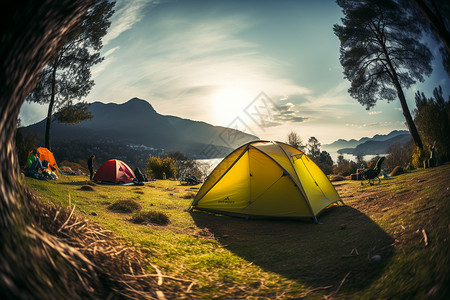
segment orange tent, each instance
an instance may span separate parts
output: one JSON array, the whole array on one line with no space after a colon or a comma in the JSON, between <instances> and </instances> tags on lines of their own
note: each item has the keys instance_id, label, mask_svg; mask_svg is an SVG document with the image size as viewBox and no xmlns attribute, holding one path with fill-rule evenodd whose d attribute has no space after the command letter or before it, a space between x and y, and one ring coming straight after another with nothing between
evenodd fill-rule
<instances>
[{"instance_id":1,"label":"orange tent","mask_svg":"<svg viewBox=\"0 0 450 300\"><path fill-rule=\"evenodd\" d=\"M44 160L45 160L49 162L48 168L47 168L43 171L47 171L55 173L60 176L59 171L56 161L52 152L46 148L44 147L38 147L37 150L39 158L43 164ZM29 158L33 151L30 151L28 157Z\"/></svg>"}]
</instances>

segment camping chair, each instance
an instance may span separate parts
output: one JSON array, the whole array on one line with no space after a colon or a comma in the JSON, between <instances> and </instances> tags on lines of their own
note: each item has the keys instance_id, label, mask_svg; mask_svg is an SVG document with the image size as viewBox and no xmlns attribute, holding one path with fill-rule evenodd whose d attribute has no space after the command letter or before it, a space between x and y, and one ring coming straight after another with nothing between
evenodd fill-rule
<instances>
[{"instance_id":1,"label":"camping chair","mask_svg":"<svg viewBox=\"0 0 450 300\"><path fill-rule=\"evenodd\" d=\"M365 169L362 173L362 178L361 185L363 185L363 181L367 179L369 184L372 185L374 185L374 179L377 178L380 184L381 181L379 177L380 172L381 170L381 166L385 158L386 157L380 157L375 166L376 167Z\"/></svg>"}]
</instances>

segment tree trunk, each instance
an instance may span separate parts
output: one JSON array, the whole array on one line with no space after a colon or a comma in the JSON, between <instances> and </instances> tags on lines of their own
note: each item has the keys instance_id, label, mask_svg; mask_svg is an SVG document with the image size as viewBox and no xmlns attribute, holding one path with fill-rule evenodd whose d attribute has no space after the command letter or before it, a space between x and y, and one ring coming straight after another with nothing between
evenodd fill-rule
<instances>
[{"instance_id":1,"label":"tree trunk","mask_svg":"<svg viewBox=\"0 0 450 300\"><path fill-rule=\"evenodd\" d=\"M47 117L46 122L45 143L45 147L51 151L50 140L50 129L52 118L54 102L55 102L56 86L56 72L57 68L56 63L53 65L52 78L52 89L50 102L49 104Z\"/></svg>"},{"instance_id":2,"label":"tree trunk","mask_svg":"<svg viewBox=\"0 0 450 300\"><path fill-rule=\"evenodd\" d=\"M30 282L19 274L27 274L32 275L40 274L43 278L33 278L42 286L47 285L47 290L51 293L51 273L45 274L37 270L33 271L26 268L33 266L35 253L26 250L27 244L31 244L29 237L25 232L27 224L30 220L27 215L27 204L24 195L15 146L15 136L18 116L22 104L25 98L37 84L39 74L45 65L52 61L57 53L59 45L64 35L86 11L93 1L76 0L46 0L30 2L25 5L23 1L9 0L1 4L0 33L0 144L0 239L1 243L0 252L0 289L3 296L10 299L19 298L34 298L33 291L37 286L30 286ZM59 274L57 270L53 274Z\"/></svg>"},{"instance_id":3,"label":"tree trunk","mask_svg":"<svg viewBox=\"0 0 450 300\"><path fill-rule=\"evenodd\" d=\"M404 117L405 117L408 128L415 143L417 147L421 150L423 150L423 145L421 139L414 122L411 115L403 92L399 84L397 82L396 86L398 97L400 101L402 108Z\"/></svg>"},{"instance_id":4,"label":"tree trunk","mask_svg":"<svg viewBox=\"0 0 450 300\"><path fill-rule=\"evenodd\" d=\"M380 44L383 48L383 52L387 62L387 71L389 72L392 82L396 88L398 97L400 101L405 119L409 130L414 142L419 149L423 151L423 145L419 134L413 120L406 101L402 88L398 79L398 76L395 69L392 64L387 50L384 43L380 42Z\"/></svg>"}]
</instances>

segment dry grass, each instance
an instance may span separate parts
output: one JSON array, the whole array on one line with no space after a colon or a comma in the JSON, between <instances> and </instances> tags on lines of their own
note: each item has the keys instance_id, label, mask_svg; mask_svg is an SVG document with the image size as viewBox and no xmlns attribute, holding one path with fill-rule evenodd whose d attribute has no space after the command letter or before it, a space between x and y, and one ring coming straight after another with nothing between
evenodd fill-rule
<instances>
[{"instance_id":1,"label":"dry grass","mask_svg":"<svg viewBox=\"0 0 450 300\"><path fill-rule=\"evenodd\" d=\"M181 196L182 199L194 199L196 195L197 194L195 194L191 192L188 193Z\"/></svg>"},{"instance_id":2,"label":"dry grass","mask_svg":"<svg viewBox=\"0 0 450 300\"><path fill-rule=\"evenodd\" d=\"M71 209L51 203L42 203L29 194L30 202L30 210L33 216L32 225L26 228L26 235L37 246L34 252L29 253L30 257L38 258L37 262L48 266L52 266L55 279L52 283L60 289L65 290L66 296L72 299L170 299L186 299L190 297L184 291L191 285L188 281L163 275L156 266L153 266L157 273L151 274L145 273L144 257L138 249L125 245L115 237L111 231L103 229L100 225L81 217L74 213L75 207ZM39 271L38 267L30 270Z\"/></svg>"},{"instance_id":3,"label":"dry grass","mask_svg":"<svg viewBox=\"0 0 450 300\"><path fill-rule=\"evenodd\" d=\"M133 199L119 199L108 207L109 210L121 213L131 213L137 211L138 211L143 208L142 207L140 203Z\"/></svg>"},{"instance_id":4,"label":"dry grass","mask_svg":"<svg viewBox=\"0 0 450 300\"><path fill-rule=\"evenodd\" d=\"M133 216L131 220L133 223L140 224L151 225L149 224L160 225L167 225L171 222L170 221L169 217L164 213L160 211L148 211L144 212L139 212L133 215Z\"/></svg>"},{"instance_id":5,"label":"dry grass","mask_svg":"<svg viewBox=\"0 0 450 300\"><path fill-rule=\"evenodd\" d=\"M95 190L92 186L88 185L84 185L80 187L80 190L87 191L95 191Z\"/></svg>"}]
</instances>

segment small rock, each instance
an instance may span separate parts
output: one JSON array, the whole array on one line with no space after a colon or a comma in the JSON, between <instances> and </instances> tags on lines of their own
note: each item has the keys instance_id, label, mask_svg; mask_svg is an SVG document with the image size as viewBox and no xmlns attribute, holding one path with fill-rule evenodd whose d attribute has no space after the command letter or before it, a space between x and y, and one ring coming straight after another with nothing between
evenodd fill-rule
<instances>
[{"instance_id":1,"label":"small rock","mask_svg":"<svg viewBox=\"0 0 450 300\"><path fill-rule=\"evenodd\" d=\"M373 255L370 260L372 261L370 262L380 262L381 260L381 256L379 255Z\"/></svg>"},{"instance_id":2,"label":"small rock","mask_svg":"<svg viewBox=\"0 0 450 300\"><path fill-rule=\"evenodd\" d=\"M347 225L345 224L341 224L340 227L341 231L342 230L346 229Z\"/></svg>"},{"instance_id":3,"label":"small rock","mask_svg":"<svg viewBox=\"0 0 450 300\"><path fill-rule=\"evenodd\" d=\"M99 215L97 213L93 211L93 212L90 213L90 215L97 216Z\"/></svg>"}]
</instances>

